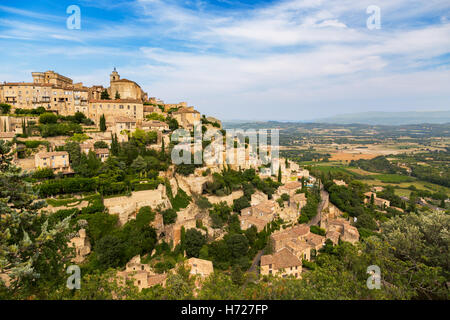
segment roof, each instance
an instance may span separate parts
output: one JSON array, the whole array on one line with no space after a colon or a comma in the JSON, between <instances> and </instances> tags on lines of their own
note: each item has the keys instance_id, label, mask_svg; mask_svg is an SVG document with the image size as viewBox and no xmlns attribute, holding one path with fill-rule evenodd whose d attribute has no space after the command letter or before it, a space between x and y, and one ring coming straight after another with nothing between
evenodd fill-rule
<instances>
[{"instance_id":1,"label":"roof","mask_svg":"<svg viewBox=\"0 0 450 320\"><path fill-rule=\"evenodd\" d=\"M273 213L274 209L276 205L274 201L268 200L254 206L254 208L265 213L269 214Z\"/></svg>"},{"instance_id":2,"label":"roof","mask_svg":"<svg viewBox=\"0 0 450 320\"><path fill-rule=\"evenodd\" d=\"M89 103L134 103L143 104L143 102L139 100L131 99L126 99L108 100L97 100L91 99L93 100L89 100Z\"/></svg>"},{"instance_id":3,"label":"roof","mask_svg":"<svg viewBox=\"0 0 450 320\"><path fill-rule=\"evenodd\" d=\"M302 187L302 184L299 182L296 181L287 183L283 186L281 187L286 189L293 190L298 189Z\"/></svg>"},{"instance_id":4,"label":"roof","mask_svg":"<svg viewBox=\"0 0 450 320\"><path fill-rule=\"evenodd\" d=\"M114 121L117 123L125 122L129 123L127 122L132 122L136 123L136 120L132 118L123 116L116 116L118 117L114 117Z\"/></svg>"},{"instance_id":5,"label":"roof","mask_svg":"<svg viewBox=\"0 0 450 320\"><path fill-rule=\"evenodd\" d=\"M280 269L292 267L296 266L300 266L302 265L302 261L288 250L287 248L284 248L271 255L265 255L261 257L261 266L270 265L268 264L273 264L273 268L278 270Z\"/></svg>"},{"instance_id":6,"label":"roof","mask_svg":"<svg viewBox=\"0 0 450 320\"><path fill-rule=\"evenodd\" d=\"M189 113L193 113L200 114L199 112L193 109L183 107L178 110L172 113L173 114L178 114Z\"/></svg>"},{"instance_id":7,"label":"roof","mask_svg":"<svg viewBox=\"0 0 450 320\"><path fill-rule=\"evenodd\" d=\"M95 152L97 154L109 154L109 149L105 148L100 148L102 149L96 149Z\"/></svg>"},{"instance_id":8,"label":"roof","mask_svg":"<svg viewBox=\"0 0 450 320\"><path fill-rule=\"evenodd\" d=\"M258 231L264 229L268 222L267 221L256 217L250 216L240 216L239 219L242 222L247 222L253 225L257 228Z\"/></svg>"},{"instance_id":9,"label":"roof","mask_svg":"<svg viewBox=\"0 0 450 320\"><path fill-rule=\"evenodd\" d=\"M212 261L201 259L195 258L191 258L187 260L187 262L191 267L191 273L195 273L196 274L200 273L204 276L207 276L214 272Z\"/></svg>"},{"instance_id":10,"label":"roof","mask_svg":"<svg viewBox=\"0 0 450 320\"><path fill-rule=\"evenodd\" d=\"M164 122L156 120L151 120L153 121L144 121L142 122L142 126L146 126L159 127L168 127L168 124Z\"/></svg>"},{"instance_id":11,"label":"roof","mask_svg":"<svg viewBox=\"0 0 450 320\"><path fill-rule=\"evenodd\" d=\"M163 283L167 278L167 274L160 274L156 275L148 276L148 280L147 282L149 286L155 286L153 285L163 284Z\"/></svg>"},{"instance_id":12,"label":"roof","mask_svg":"<svg viewBox=\"0 0 450 320\"><path fill-rule=\"evenodd\" d=\"M296 240L298 239L292 239L294 240L289 241L286 246L291 248L294 252L303 252L307 249L311 248L311 246L305 242L301 241Z\"/></svg>"},{"instance_id":13,"label":"roof","mask_svg":"<svg viewBox=\"0 0 450 320\"><path fill-rule=\"evenodd\" d=\"M0 86L34 86L39 87L37 86L46 87L51 87L55 86L52 84L42 83L38 83L28 82L30 83L24 82L10 82L8 83L0 83Z\"/></svg>"},{"instance_id":14,"label":"roof","mask_svg":"<svg viewBox=\"0 0 450 320\"><path fill-rule=\"evenodd\" d=\"M305 241L309 244L311 244L315 246L323 244L325 240L325 237L312 233L310 233L305 239Z\"/></svg>"},{"instance_id":15,"label":"roof","mask_svg":"<svg viewBox=\"0 0 450 320\"><path fill-rule=\"evenodd\" d=\"M17 133L11 132L0 132L0 138L14 138L16 134Z\"/></svg>"},{"instance_id":16,"label":"roof","mask_svg":"<svg viewBox=\"0 0 450 320\"><path fill-rule=\"evenodd\" d=\"M308 235L310 233L310 229L308 226L301 224L289 229L287 229L283 231L272 234L272 237L275 241L280 240L287 239L296 238Z\"/></svg>"},{"instance_id":17,"label":"roof","mask_svg":"<svg viewBox=\"0 0 450 320\"><path fill-rule=\"evenodd\" d=\"M36 154L36 157L45 158L45 157L58 156L69 155L68 152L64 151L61 151L57 152L40 152Z\"/></svg>"},{"instance_id":18,"label":"roof","mask_svg":"<svg viewBox=\"0 0 450 320\"><path fill-rule=\"evenodd\" d=\"M111 83L122 82L132 83L139 87L140 89L140 86L135 82L128 79L127 79L123 78L125 79L120 79L111 81Z\"/></svg>"}]
</instances>

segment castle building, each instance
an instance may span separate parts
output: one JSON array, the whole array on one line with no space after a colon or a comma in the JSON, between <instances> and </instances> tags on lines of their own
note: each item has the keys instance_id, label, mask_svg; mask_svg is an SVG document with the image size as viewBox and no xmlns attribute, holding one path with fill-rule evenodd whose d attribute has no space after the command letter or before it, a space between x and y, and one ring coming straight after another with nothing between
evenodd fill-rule
<instances>
[{"instance_id":1,"label":"castle building","mask_svg":"<svg viewBox=\"0 0 450 320\"><path fill-rule=\"evenodd\" d=\"M111 99L115 99L117 95L117 98L122 99L138 100L143 101L148 100L148 95L141 88L136 82L126 79L122 79L116 69L115 67L110 76L110 87L108 90Z\"/></svg>"},{"instance_id":2,"label":"castle building","mask_svg":"<svg viewBox=\"0 0 450 320\"><path fill-rule=\"evenodd\" d=\"M102 86L84 87L82 83L73 83L72 79L52 71L40 72L32 72L33 82L4 83L0 85L0 103L6 103L11 105L15 109L19 108L26 109L34 109L41 107L65 116L72 115L80 111L98 123L102 113L105 117L128 116L139 120L143 119L143 101L147 101L147 95L138 84L130 80L122 79L115 68L110 77L110 87L106 89ZM111 100L102 100L102 92L107 91Z\"/></svg>"}]
</instances>

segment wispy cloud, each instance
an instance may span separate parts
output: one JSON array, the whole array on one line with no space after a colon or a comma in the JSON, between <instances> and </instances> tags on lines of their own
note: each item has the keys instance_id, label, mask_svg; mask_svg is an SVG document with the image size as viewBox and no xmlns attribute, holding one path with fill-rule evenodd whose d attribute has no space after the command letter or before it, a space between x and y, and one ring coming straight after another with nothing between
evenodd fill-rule
<instances>
[{"instance_id":1,"label":"wispy cloud","mask_svg":"<svg viewBox=\"0 0 450 320\"><path fill-rule=\"evenodd\" d=\"M169 101L188 100L202 111L225 119L238 118L303 119L345 111L378 109L391 110L406 108L448 108L450 104L449 82L450 40L449 2L440 0L378 0L382 15L382 29L370 31L366 27L366 8L373 4L373 0L285 0L276 2L246 3L217 7L218 2L200 1L182 2L169 0L103 1L80 1L83 17L83 30L75 31L67 30L61 20L52 20L53 14L34 12L20 8L0 6L0 10L12 14L12 18L0 19L0 42L16 41L20 44L10 50L8 62L14 56L29 60L30 68L39 68L39 61L51 57L53 63L63 65L64 58L68 61L61 72L71 72L89 84L105 82L111 65L117 66L122 74L139 82L151 94ZM14 54L14 50L21 50L27 41L34 52ZM80 73L78 64L87 69ZM19 17L36 19L30 22Z\"/></svg>"}]
</instances>

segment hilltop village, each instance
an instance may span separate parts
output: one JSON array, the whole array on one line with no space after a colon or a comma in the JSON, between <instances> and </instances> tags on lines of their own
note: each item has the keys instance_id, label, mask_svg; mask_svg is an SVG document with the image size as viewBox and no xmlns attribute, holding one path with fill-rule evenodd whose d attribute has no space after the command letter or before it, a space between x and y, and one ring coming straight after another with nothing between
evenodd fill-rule
<instances>
[{"instance_id":1,"label":"hilltop village","mask_svg":"<svg viewBox=\"0 0 450 320\"><path fill-rule=\"evenodd\" d=\"M185 102L168 104L145 93L137 83L122 78L115 68L110 75L110 85L86 87L52 71L32 73L33 83L4 83L0 85L0 232L0 296L83 299L91 298L184 299L284 298L401 297L436 295L442 297L446 295L445 276L431 280L426 273L416 273L418 284L408 284L397 275L408 275L413 265L428 268L437 274L445 274L446 253L430 265L429 253L448 250L444 237L448 222L448 196L443 192L432 193L410 187L409 199L388 184L369 184L348 171L381 170L393 173L410 174L403 162L396 165L383 158L354 161L349 168L326 167L326 160L321 166L309 165L292 150L277 152L278 145L265 145L261 139L254 145L250 136L228 135L220 120L203 114ZM386 284L384 291L371 291L366 284L368 266L383 265ZM67 268L71 264L81 268L83 286L80 292L66 289ZM410 252L409 240L419 236L426 245L416 259ZM188 153L187 160L194 160L201 147L201 161L176 162L173 155L179 155L180 148ZM220 148L211 153L208 146L232 146L231 151ZM227 161L208 161L213 152L215 157ZM179 129L183 129L187 136L179 140ZM42 288L58 287L50 294ZM197 133L199 126L202 134L199 142ZM442 153L432 155L439 161Z\"/></svg>"},{"instance_id":2,"label":"hilltop village","mask_svg":"<svg viewBox=\"0 0 450 320\"><path fill-rule=\"evenodd\" d=\"M339 241L357 242L359 238L358 231L339 209L328 201L328 195L315 177L294 162L279 158L267 165L248 154L243 165L171 165L168 155L173 146L170 138L173 131L181 127L192 132L195 122L201 122L204 130L223 130L220 120L203 115L185 102L170 104L148 96L137 83L120 77L115 68L110 77L110 87L97 86L87 87L53 71L32 73L33 83L4 83L0 85L0 98L4 111L0 119L0 139L11 142L15 164L23 170L31 173L40 197L49 203L41 212L58 215L73 211L84 217L86 212L115 217L116 229L126 226L132 221L145 222L156 234L153 250L134 256L121 268L117 268L117 276L125 280L132 280L140 290L159 284L163 285L167 276L180 261L168 258L159 252L164 248L169 251L182 247L182 254L192 273L205 278L213 273L214 267L224 270L237 267L244 272L250 267L257 267L261 276L273 276L301 278L303 262L313 260L328 240L335 244ZM94 235L90 219L78 219L76 232L68 244L75 249L74 263L82 264L87 262L93 250L93 241L98 246L102 239ZM207 253L208 245L226 239L230 228L238 230L234 237L235 245L247 247L235 257L222 260ZM112 169L124 155L126 164L132 171ZM254 243L252 249L248 243L250 234ZM112 171L125 177L111 177Z\"/></svg>"}]
</instances>

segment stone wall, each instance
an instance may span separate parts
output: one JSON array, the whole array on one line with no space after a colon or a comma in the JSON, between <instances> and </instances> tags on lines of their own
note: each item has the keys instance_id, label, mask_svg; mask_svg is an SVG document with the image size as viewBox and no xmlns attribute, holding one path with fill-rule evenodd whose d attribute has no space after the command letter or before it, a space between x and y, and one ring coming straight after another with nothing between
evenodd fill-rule
<instances>
[{"instance_id":1,"label":"stone wall","mask_svg":"<svg viewBox=\"0 0 450 320\"><path fill-rule=\"evenodd\" d=\"M159 185L158 189L133 192L130 197L125 196L106 199L104 201L104 206L108 209L110 214L118 215L121 226L131 219L135 219L137 211L144 206L148 206L155 210L159 206L163 209L172 208L166 194L166 189L164 185Z\"/></svg>"},{"instance_id":2,"label":"stone wall","mask_svg":"<svg viewBox=\"0 0 450 320\"><path fill-rule=\"evenodd\" d=\"M239 191L235 191L231 194L227 196L220 197L218 196L207 196L207 200L208 199L210 203L215 204L222 202L226 202L229 205L233 205L233 201L243 196L244 194L242 190L237 190Z\"/></svg>"}]
</instances>

